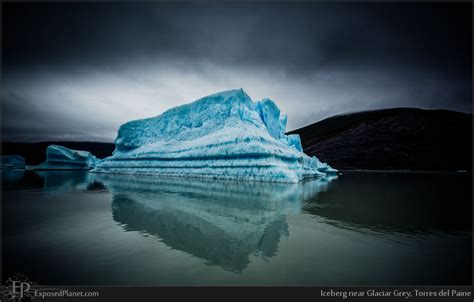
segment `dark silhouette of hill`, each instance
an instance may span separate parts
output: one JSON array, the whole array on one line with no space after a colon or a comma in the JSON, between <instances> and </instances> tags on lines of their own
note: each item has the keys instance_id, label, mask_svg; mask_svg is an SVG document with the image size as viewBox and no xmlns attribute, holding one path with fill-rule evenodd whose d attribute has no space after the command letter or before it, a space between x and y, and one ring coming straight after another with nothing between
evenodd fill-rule
<instances>
[{"instance_id":1,"label":"dark silhouette of hill","mask_svg":"<svg viewBox=\"0 0 474 302\"><path fill-rule=\"evenodd\" d=\"M8 155L13 154L23 156L27 165L36 165L46 160L46 149L49 145L54 144L66 147L71 149L88 151L99 158L104 158L111 155L116 146L112 143L88 142L75 142L65 141L63 142L48 142L30 143L8 142L2 143L2 155Z\"/></svg>"},{"instance_id":2,"label":"dark silhouette of hill","mask_svg":"<svg viewBox=\"0 0 474 302\"><path fill-rule=\"evenodd\" d=\"M337 115L288 133L300 135L304 152L311 156L316 155L321 161L326 162L338 169L367 169L396 170L461 170L472 171L472 114L463 113L446 110L426 110L414 108L394 108Z\"/></svg>"}]
</instances>

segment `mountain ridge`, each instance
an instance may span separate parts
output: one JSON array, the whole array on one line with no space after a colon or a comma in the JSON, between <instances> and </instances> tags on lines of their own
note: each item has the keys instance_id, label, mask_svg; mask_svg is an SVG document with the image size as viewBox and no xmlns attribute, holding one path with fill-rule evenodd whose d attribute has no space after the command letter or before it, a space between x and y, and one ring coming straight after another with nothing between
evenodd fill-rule
<instances>
[{"instance_id":1,"label":"mountain ridge","mask_svg":"<svg viewBox=\"0 0 474 302\"><path fill-rule=\"evenodd\" d=\"M333 116L290 132L286 134L299 134L302 142L304 152L311 156L316 155L322 160L338 169L396 170L472 170L471 152L472 148L472 114L440 109L426 109L402 107L356 112Z\"/></svg>"}]
</instances>

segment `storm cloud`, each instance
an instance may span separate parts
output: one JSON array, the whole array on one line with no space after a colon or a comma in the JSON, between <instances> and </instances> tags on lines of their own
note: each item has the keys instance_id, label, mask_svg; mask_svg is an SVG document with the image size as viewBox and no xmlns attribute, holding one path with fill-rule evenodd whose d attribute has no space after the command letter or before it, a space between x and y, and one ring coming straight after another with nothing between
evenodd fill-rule
<instances>
[{"instance_id":1,"label":"storm cloud","mask_svg":"<svg viewBox=\"0 0 474 302\"><path fill-rule=\"evenodd\" d=\"M255 100L268 97L274 100L289 117L288 129L295 129L332 115L354 111L394 107L442 108L472 113L471 94L471 3L293 3L196 3L7 3L3 5L2 117L4 141L80 140L99 141L112 141L120 124L132 119L144 118L157 115L170 108L222 90L242 88Z\"/></svg>"}]
</instances>

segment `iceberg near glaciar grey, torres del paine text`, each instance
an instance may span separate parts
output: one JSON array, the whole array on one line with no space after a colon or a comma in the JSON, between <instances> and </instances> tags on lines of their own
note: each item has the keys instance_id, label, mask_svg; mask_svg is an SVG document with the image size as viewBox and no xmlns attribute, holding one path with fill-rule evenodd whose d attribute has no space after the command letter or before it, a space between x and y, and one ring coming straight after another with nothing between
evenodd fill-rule
<instances>
[{"instance_id":1,"label":"iceberg near glaciar grey, torres del paine text","mask_svg":"<svg viewBox=\"0 0 474 302\"><path fill-rule=\"evenodd\" d=\"M239 89L217 93L187 104L173 108L156 117L131 121L120 126L115 142L116 148L112 156L98 162L93 172L113 173L154 174L178 176L207 177L225 179L268 181L295 183L309 177L321 177L338 172L325 164L321 163L316 157L310 157L303 153L299 135L285 135L287 116L280 114L280 110L273 101L268 98L254 103L243 90Z\"/></svg>"}]
</instances>

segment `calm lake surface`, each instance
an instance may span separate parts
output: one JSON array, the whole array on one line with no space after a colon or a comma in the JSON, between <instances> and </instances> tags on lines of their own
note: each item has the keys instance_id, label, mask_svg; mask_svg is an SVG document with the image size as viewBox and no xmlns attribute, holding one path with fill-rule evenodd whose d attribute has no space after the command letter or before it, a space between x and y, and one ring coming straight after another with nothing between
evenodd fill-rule
<instances>
[{"instance_id":1,"label":"calm lake surface","mask_svg":"<svg viewBox=\"0 0 474 302\"><path fill-rule=\"evenodd\" d=\"M26 172L3 170L3 277L7 278L14 273L22 273L36 283L54 285L257 285L283 286L314 285L470 285L472 264L471 191L471 175L450 174L380 173L345 173L332 180L311 180L298 185L223 181L208 181L157 177L97 174L86 172Z\"/></svg>"}]
</instances>

